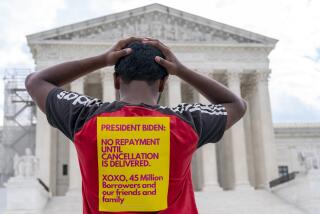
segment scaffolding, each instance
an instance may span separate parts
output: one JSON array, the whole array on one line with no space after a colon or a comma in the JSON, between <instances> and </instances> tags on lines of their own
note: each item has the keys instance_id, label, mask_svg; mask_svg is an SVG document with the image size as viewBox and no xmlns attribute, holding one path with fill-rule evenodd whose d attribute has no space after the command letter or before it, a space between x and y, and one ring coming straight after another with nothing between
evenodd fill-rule
<instances>
[{"instance_id":1,"label":"scaffolding","mask_svg":"<svg viewBox=\"0 0 320 214\"><path fill-rule=\"evenodd\" d=\"M10 177L12 176L14 171L13 166L13 158L16 153L20 156L24 154L26 148L30 148L34 153L35 149L35 140L36 110L35 105L25 88L25 78L33 70L29 69L22 69L12 68L10 69L5 69L3 77L4 83L4 116L3 121L2 142L1 146L5 153L0 154L0 162L3 161L5 166L0 167L0 186Z\"/></svg>"}]
</instances>

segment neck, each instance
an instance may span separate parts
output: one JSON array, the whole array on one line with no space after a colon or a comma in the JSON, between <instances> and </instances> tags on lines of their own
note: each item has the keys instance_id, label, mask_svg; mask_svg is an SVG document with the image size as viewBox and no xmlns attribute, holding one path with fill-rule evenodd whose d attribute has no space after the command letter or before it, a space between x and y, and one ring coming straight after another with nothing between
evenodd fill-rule
<instances>
[{"instance_id":1,"label":"neck","mask_svg":"<svg viewBox=\"0 0 320 214\"><path fill-rule=\"evenodd\" d=\"M120 96L120 101L121 101L134 104L138 104L142 103L150 105L155 105L157 104L158 92L157 92L151 87L147 85L147 83L139 81L132 81L131 83L125 86L121 87L120 92L119 90Z\"/></svg>"},{"instance_id":2,"label":"neck","mask_svg":"<svg viewBox=\"0 0 320 214\"><path fill-rule=\"evenodd\" d=\"M150 105L155 105L157 104L157 100L153 97L143 97L135 96L134 94L130 95L129 94L122 96L120 94L120 101L121 101L133 104L138 104L142 103Z\"/></svg>"}]
</instances>

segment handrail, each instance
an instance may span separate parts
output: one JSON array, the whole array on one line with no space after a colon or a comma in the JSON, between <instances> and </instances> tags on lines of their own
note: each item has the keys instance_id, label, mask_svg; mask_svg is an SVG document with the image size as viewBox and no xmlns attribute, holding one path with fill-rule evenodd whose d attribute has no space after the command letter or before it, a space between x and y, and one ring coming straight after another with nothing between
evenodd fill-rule
<instances>
[{"instance_id":1,"label":"handrail","mask_svg":"<svg viewBox=\"0 0 320 214\"><path fill-rule=\"evenodd\" d=\"M285 183L294 179L295 179L296 174L300 173L296 171L295 171L293 172L292 172L286 175L280 177L269 182L270 189L271 188L281 184Z\"/></svg>"},{"instance_id":2,"label":"handrail","mask_svg":"<svg viewBox=\"0 0 320 214\"><path fill-rule=\"evenodd\" d=\"M37 178L37 179L41 185L41 187L42 185L44 189L48 192L50 192L50 190L48 186L39 178Z\"/></svg>"}]
</instances>

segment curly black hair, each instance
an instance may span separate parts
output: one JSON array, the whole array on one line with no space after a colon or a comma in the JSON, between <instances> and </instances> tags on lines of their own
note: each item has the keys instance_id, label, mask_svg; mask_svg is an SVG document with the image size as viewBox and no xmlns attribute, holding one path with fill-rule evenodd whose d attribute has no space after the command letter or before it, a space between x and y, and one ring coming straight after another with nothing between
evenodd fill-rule
<instances>
[{"instance_id":1,"label":"curly black hair","mask_svg":"<svg viewBox=\"0 0 320 214\"><path fill-rule=\"evenodd\" d=\"M131 48L133 50L130 54L119 59L115 65L115 73L121 77L127 84L132 80L144 80L151 84L156 80L161 79L168 75L168 73L164 67L155 62L154 58L157 56L164 58L164 56L161 51L157 48L153 46L139 42L134 42L127 45L127 48Z\"/></svg>"}]
</instances>

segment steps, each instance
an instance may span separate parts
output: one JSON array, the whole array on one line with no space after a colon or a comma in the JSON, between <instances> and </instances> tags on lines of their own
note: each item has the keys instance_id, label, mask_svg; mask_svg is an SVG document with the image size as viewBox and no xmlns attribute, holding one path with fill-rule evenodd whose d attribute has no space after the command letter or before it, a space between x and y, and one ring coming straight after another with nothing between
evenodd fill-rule
<instances>
[{"instance_id":1,"label":"steps","mask_svg":"<svg viewBox=\"0 0 320 214\"><path fill-rule=\"evenodd\" d=\"M289 204L285 202L277 196L265 190L246 190L240 191L230 191L206 192L195 192L197 205L200 214L265 214L304 214L306 213L293 205Z\"/></svg>"},{"instance_id":2,"label":"steps","mask_svg":"<svg viewBox=\"0 0 320 214\"><path fill-rule=\"evenodd\" d=\"M5 208L6 204L6 190L5 188L1 188L0 186L0 214L4 213Z\"/></svg>"},{"instance_id":3,"label":"steps","mask_svg":"<svg viewBox=\"0 0 320 214\"><path fill-rule=\"evenodd\" d=\"M80 191L78 196L73 195L71 196L62 196L54 197L49 200L47 205L43 213L44 214L82 214L82 198L81 193Z\"/></svg>"},{"instance_id":4,"label":"steps","mask_svg":"<svg viewBox=\"0 0 320 214\"><path fill-rule=\"evenodd\" d=\"M306 214L293 205L289 204L282 200L277 196L265 190L239 190L237 191L227 191L205 192L195 192L197 206L200 214L270 214ZM63 197L55 197L50 200L43 214L81 214L82 206L81 201L82 201L80 191L78 196L75 194Z\"/></svg>"}]
</instances>

